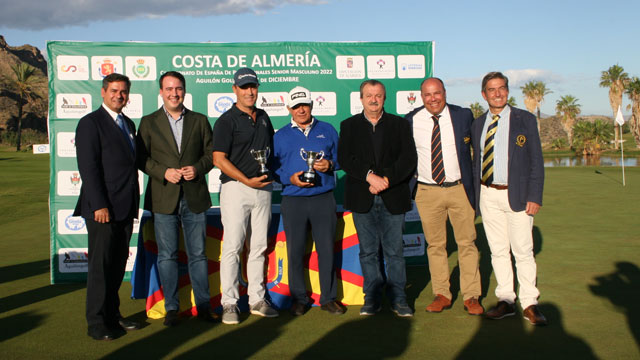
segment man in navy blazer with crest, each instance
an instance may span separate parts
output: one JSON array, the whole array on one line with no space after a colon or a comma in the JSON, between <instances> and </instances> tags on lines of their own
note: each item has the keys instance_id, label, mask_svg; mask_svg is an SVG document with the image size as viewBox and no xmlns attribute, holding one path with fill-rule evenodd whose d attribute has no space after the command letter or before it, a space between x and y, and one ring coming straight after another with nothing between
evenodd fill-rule
<instances>
[{"instance_id":1,"label":"man in navy blazer with crest","mask_svg":"<svg viewBox=\"0 0 640 360\"><path fill-rule=\"evenodd\" d=\"M137 218L139 203L139 189L136 163L135 124L121 112L128 102L130 82L126 76L119 74L111 74L104 78L101 93L104 102L98 109L82 118L77 125L75 140L78 167L82 181L80 195L74 212L74 216L82 216L85 220L88 232L88 262L86 316L88 325L88 335L97 340L110 340L129 330L138 328L137 324L122 318L120 313L118 292L124 275L129 251L129 243L133 228L133 219Z\"/></svg>"},{"instance_id":2,"label":"man in navy blazer with crest","mask_svg":"<svg viewBox=\"0 0 640 360\"><path fill-rule=\"evenodd\" d=\"M472 315L481 315L484 311L478 300L481 294L480 276L478 262L478 251L475 245L475 201L471 157L471 126L473 119L471 111L446 102L446 91L442 80L437 78L426 78L421 85L421 96L424 106L416 109L406 116L411 125L418 157L416 203L428 246L427 251L433 291L435 298L425 311L437 313L451 307L453 297L450 290L446 224L448 218L453 228L458 249L458 259L460 270L460 289L463 295L465 310Z\"/></svg>"},{"instance_id":3,"label":"man in navy blazer with crest","mask_svg":"<svg viewBox=\"0 0 640 360\"><path fill-rule=\"evenodd\" d=\"M508 78L500 72L491 72L484 77L482 83L482 96L489 104L489 111L474 121L472 128L472 137L474 149L474 157L473 168L476 193L486 235L491 250L492 264L497 281L496 294L499 303L487 312L487 318L498 319L515 314L515 295L511 257L512 253L516 261L517 276L520 287L518 294L524 317L534 325L544 325L548 322L537 306L539 292L536 286L536 265L534 256L532 230L534 216L542 205L542 197L544 178L544 169L541 145L535 116L523 110L509 106L507 102L509 97Z\"/></svg>"}]
</instances>

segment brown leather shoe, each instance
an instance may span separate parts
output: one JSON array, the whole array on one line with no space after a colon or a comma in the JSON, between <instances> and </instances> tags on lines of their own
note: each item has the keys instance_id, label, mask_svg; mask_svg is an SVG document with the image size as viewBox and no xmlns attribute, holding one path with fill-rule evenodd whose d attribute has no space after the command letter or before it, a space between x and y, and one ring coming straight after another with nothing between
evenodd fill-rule
<instances>
[{"instance_id":1,"label":"brown leather shoe","mask_svg":"<svg viewBox=\"0 0 640 360\"><path fill-rule=\"evenodd\" d=\"M537 306L538 305L531 305L524 310L523 313L524 318L528 320L531 324L538 326L540 326L547 325L547 320L544 315L540 312Z\"/></svg>"},{"instance_id":2,"label":"brown leather shoe","mask_svg":"<svg viewBox=\"0 0 640 360\"><path fill-rule=\"evenodd\" d=\"M337 315L341 315L345 313L345 309L341 306L335 301L332 301L325 304L321 305L321 310L327 311L332 314Z\"/></svg>"},{"instance_id":3,"label":"brown leather shoe","mask_svg":"<svg viewBox=\"0 0 640 360\"><path fill-rule=\"evenodd\" d=\"M426 307L426 311L428 312L437 313L441 312L445 309L449 309L451 306L451 300L442 295L438 294L437 294L434 300L431 304Z\"/></svg>"},{"instance_id":4,"label":"brown leather shoe","mask_svg":"<svg viewBox=\"0 0 640 360\"><path fill-rule=\"evenodd\" d=\"M299 302L294 302L290 309L290 313L294 316L301 316L305 314L308 309L308 306Z\"/></svg>"},{"instance_id":5,"label":"brown leather shoe","mask_svg":"<svg viewBox=\"0 0 640 360\"><path fill-rule=\"evenodd\" d=\"M501 319L505 317L515 315L515 304L510 304L505 301L499 301L496 306L492 308L486 312L486 317L490 319L496 320Z\"/></svg>"},{"instance_id":6,"label":"brown leather shoe","mask_svg":"<svg viewBox=\"0 0 640 360\"><path fill-rule=\"evenodd\" d=\"M471 315L480 315L484 313L484 310L477 298L473 297L468 299L464 301L464 309Z\"/></svg>"}]
</instances>

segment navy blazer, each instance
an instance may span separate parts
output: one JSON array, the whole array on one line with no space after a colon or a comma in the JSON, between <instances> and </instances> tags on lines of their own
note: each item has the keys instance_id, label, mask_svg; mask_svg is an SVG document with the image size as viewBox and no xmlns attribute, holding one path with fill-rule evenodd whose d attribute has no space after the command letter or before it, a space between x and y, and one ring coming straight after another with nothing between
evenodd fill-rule
<instances>
[{"instance_id":1,"label":"navy blazer","mask_svg":"<svg viewBox=\"0 0 640 360\"><path fill-rule=\"evenodd\" d=\"M509 122L508 167L508 195L510 207L514 211L525 211L527 201L542 205L542 199L544 179L544 165L540 139L535 116L529 112L517 108L511 107ZM487 112L474 121L472 128L472 139L474 151L473 169L477 200L479 198L480 190L481 166L480 162L482 157L481 148L483 127L487 119Z\"/></svg>"},{"instance_id":2,"label":"navy blazer","mask_svg":"<svg viewBox=\"0 0 640 360\"><path fill-rule=\"evenodd\" d=\"M116 123L106 110L101 105L97 110L81 118L76 129L75 141L78 167L82 181L80 195L73 216L81 216L87 219L94 219L94 211L104 208L108 209L112 220L119 221L130 219L137 217L139 204L139 196L138 175L136 165L136 155L129 142ZM128 117L123 116L131 134L135 136L135 125Z\"/></svg>"},{"instance_id":3,"label":"navy blazer","mask_svg":"<svg viewBox=\"0 0 640 360\"><path fill-rule=\"evenodd\" d=\"M465 108L447 103L453 126L456 149L459 166L461 174L461 180L465 190L467 197L472 208L476 208L476 203L475 192L473 184L472 162L471 149L471 128L473 120L473 115L470 109ZM409 122L413 131L413 119L415 115L425 107L421 106L408 113L405 117Z\"/></svg>"},{"instance_id":4,"label":"navy blazer","mask_svg":"<svg viewBox=\"0 0 640 360\"><path fill-rule=\"evenodd\" d=\"M376 164L372 138L369 135L371 126L370 122L365 118L363 113L357 114L343 121L340 127L338 150L338 161L342 169L346 172L345 189L345 200L344 207L355 212L364 213L368 212L373 205L374 195L370 193L366 177L369 170L373 170L376 175L388 177L389 183L389 188L379 194L389 212L393 214L401 214L411 209L411 194L409 186L409 181L415 171L417 160L415 145L408 122L403 118L384 112L380 121L376 126L376 131L383 131L381 158Z\"/></svg>"}]
</instances>

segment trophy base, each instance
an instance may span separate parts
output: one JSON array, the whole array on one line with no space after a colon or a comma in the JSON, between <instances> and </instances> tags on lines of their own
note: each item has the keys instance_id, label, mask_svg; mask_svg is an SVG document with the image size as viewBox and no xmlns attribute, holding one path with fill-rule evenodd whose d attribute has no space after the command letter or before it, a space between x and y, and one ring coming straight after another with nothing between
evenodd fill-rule
<instances>
[{"instance_id":1,"label":"trophy base","mask_svg":"<svg viewBox=\"0 0 640 360\"><path fill-rule=\"evenodd\" d=\"M305 183L314 184L316 183L316 178L315 173L310 173L306 172L299 176L299 178L300 180Z\"/></svg>"},{"instance_id":2,"label":"trophy base","mask_svg":"<svg viewBox=\"0 0 640 360\"><path fill-rule=\"evenodd\" d=\"M269 171L265 171L267 172L258 172L257 176L260 177L264 175L268 175L267 176L262 182L269 182L273 181L273 177L271 175Z\"/></svg>"}]
</instances>

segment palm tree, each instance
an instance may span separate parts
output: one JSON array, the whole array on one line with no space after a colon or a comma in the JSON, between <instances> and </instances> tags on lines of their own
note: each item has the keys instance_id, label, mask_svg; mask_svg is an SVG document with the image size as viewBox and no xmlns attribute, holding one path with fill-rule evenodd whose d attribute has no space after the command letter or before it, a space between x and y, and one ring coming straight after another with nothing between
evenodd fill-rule
<instances>
[{"instance_id":1,"label":"palm tree","mask_svg":"<svg viewBox=\"0 0 640 360\"><path fill-rule=\"evenodd\" d=\"M15 92L18 98L17 101L18 110L16 136L16 151L20 151L21 145L21 131L23 112L24 106L30 101L40 97L35 91L34 87L36 79L35 74L37 69L23 62L16 65L11 66L12 71L15 78L12 77L8 77L9 85Z\"/></svg>"},{"instance_id":2,"label":"palm tree","mask_svg":"<svg viewBox=\"0 0 640 360\"><path fill-rule=\"evenodd\" d=\"M624 72L624 68L616 64L612 66L607 70L601 72L600 87L609 87L609 99L613 114L613 118L615 119L618 108L621 106L623 93L626 86L630 80L628 74ZM618 149L619 145L618 138L618 126L616 122L615 127L615 149Z\"/></svg>"},{"instance_id":3,"label":"palm tree","mask_svg":"<svg viewBox=\"0 0 640 360\"><path fill-rule=\"evenodd\" d=\"M629 123L631 131L634 137L636 144L636 146L640 148L640 78L634 76L629 82L625 90L632 104L628 105L627 109L632 109L632 115L631 119Z\"/></svg>"},{"instance_id":4,"label":"palm tree","mask_svg":"<svg viewBox=\"0 0 640 360\"><path fill-rule=\"evenodd\" d=\"M541 116L540 107L544 100L544 96L553 92L546 88L546 84L544 82L531 80L521 87L524 96L524 100L526 108L531 112L537 114L538 126L538 130L540 130L540 120Z\"/></svg>"},{"instance_id":5,"label":"palm tree","mask_svg":"<svg viewBox=\"0 0 640 360\"><path fill-rule=\"evenodd\" d=\"M516 107L517 106L516 99L513 96L509 97L509 98L507 102L508 105L512 107Z\"/></svg>"},{"instance_id":6,"label":"palm tree","mask_svg":"<svg viewBox=\"0 0 640 360\"><path fill-rule=\"evenodd\" d=\"M597 119L592 122L583 120L576 122L573 128L574 138L574 147L578 153L579 151L586 155L589 154L599 154L602 149L605 148L613 136L614 129L611 122L600 119Z\"/></svg>"},{"instance_id":7,"label":"palm tree","mask_svg":"<svg viewBox=\"0 0 640 360\"><path fill-rule=\"evenodd\" d=\"M558 116L562 115L562 123L564 128L568 135L569 144L572 145L573 135L573 127L575 123L577 115L581 113L581 105L577 103L578 99L571 95L566 95L561 97L561 99L556 102L556 111Z\"/></svg>"},{"instance_id":8,"label":"palm tree","mask_svg":"<svg viewBox=\"0 0 640 360\"><path fill-rule=\"evenodd\" d=\"M482 115L486 110L483 107L479 102L475 102L470 105L470 108L473 114L474 118L475 119Z\"/></svg>"}]
</instances>

